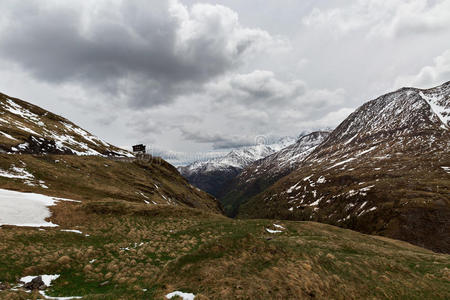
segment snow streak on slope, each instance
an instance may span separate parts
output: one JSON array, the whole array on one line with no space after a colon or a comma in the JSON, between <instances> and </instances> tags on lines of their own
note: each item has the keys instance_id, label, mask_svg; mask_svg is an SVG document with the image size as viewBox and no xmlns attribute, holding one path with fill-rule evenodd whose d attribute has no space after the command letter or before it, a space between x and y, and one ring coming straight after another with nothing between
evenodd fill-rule
<instances>
[{"instance_id":1,"label":"snow streak on slope","mask_svg":"<svg viewBox=\"0 0 450 300\"><path fill-rule=\"evenodd\" d=\"M432 94L430 95L426 95L422 92L420 92L420 96L430 105L431 110L439 119L443 124L443 128L449 129L450 125L450 105L444 106L443 99L445 98L441 95Z\"/></svg>"}]
</instances>

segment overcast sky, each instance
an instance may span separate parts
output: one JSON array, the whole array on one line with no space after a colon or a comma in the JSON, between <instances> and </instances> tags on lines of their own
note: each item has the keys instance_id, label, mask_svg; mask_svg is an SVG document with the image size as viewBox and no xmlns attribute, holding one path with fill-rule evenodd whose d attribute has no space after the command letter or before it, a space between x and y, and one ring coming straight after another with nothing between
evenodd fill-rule
<instances>
[{"instance_id":1,"label":"overcast sky","mask_svg":"<svg viewBox=\"0 0 450 300\"><path fill-rule=\"evenodd\" d=\"M65 117L109 142L121 146L128 146L135 143L145 143L154 148L186 152L213 150L252 144L257 136L279 137L288 135L295 136L304 131L336 126L359 105L380 95L403 86L430 87L450 80L450 0L372 0L360 1L338 0L225 0L221 1L167 0L38 0L32 1L0 0L0 91L33 103Z\"/></svg>"}]
</instances>

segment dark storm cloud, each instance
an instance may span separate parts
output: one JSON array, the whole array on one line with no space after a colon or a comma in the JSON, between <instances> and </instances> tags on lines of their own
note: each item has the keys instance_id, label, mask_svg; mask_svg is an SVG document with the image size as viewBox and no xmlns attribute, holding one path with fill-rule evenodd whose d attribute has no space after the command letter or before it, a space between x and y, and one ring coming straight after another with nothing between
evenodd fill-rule
<instances>
[{"instance_id":1,"label":"dark storm cloud","mask_svg":"<svg viewBox=\"0 0 450 300\"><path fill-rule=\"evenodd\" d=\"M171 102L175 95L189 92L213 77L222 74L236 65L243 54L249 50L259 42L271 38L266 32L241 27L234 12L224 7L207 5L198 5L189 10L177 1L69 1L63 5L53 2L30 1L22 2L5 0L0 6L3 16L3 24L0 28L0 58L15 62L29 72L37 79L52 83L76 82L86 87L96 89L113 97L128 100L132 106L141 107Z\"/></svg>"}]
</instances>

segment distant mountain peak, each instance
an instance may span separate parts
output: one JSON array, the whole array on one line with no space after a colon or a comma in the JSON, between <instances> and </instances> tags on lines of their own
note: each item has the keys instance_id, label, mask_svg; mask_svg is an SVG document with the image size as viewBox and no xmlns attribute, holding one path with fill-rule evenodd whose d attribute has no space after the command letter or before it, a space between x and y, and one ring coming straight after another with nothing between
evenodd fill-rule
<instances>
[{"instance_id":1,"label":"distant mountain peak","mask_svg":"<svg viewBox=\"0 0 450 300\"><path fill-rule=\"evenodd\" d=\"M301 135L296 142L288 146L261 159L257 160L245 167L241 173L229 184L223 192L222 201L226 211L229 215L233 216L236 212L240 204L256 194L266 187L282 177L288 174L296 168L312 151L328 137L329 132L325 131L317 131L310 133Z\"/></svg>"},{"instance_id":2,"label":"distant mountain peak","mask_svg":"<svg viewBox=\"0 0 450 300\"><path fill-rule=\"evenodd\" d=\"M181 174L186 177L190 183L210 193L215 196L219 195L225 185L236 176L247 166L255 161L262 159L279 150L291 144L295 143L295 139L291 137L284 137L271 144L264 144L264 143L232 150L224 156L202 161L197 161L187 166L178 168Z\"/></svg>"}]
</instances>

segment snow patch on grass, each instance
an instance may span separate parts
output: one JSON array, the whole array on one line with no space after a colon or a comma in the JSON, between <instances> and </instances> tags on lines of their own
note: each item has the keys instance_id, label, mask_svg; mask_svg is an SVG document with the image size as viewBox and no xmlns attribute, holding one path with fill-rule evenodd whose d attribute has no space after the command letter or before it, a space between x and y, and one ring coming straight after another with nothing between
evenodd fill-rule
<instances>
[{"instance_id":1,"label":"snow patch on grass","mask_svg":"<svg viewBox=\"0 0 450 300\"><path fill-rule=\"evenodd\" d=\"M41 276L42 280L47 287L51 286L52 281L53 281L59 278L60 277L59 273L54 275L38 275ZM40 294L46 298L44 299L60 300L64 300L79 299L83 298L80 296L60 297L55 297L49 296L43 291L39 291ZM25 283L25 284L30 282L35 278L39 276L27 276L21 278L20 281Z\"/></svg>"},{"instance_id":2,"label":"snow patch on grass","mask_svg":"<svg viewBox=\"0 0 450 300\"><path fill-rule=\"evenodd\" d=\"M55 300L67 300L78 299L82 299L82 297L80 296L61 297L53 297L46 295L44 291L40 291L40 294L46 298L46 299Z\"/></svg>"},{"instance_id":3,"label":"snow patch on grass","mask_svg":"<svg viewBox=\"0 0 450 300\"><path fill-rule=\"evenodd\" d=\"M281 229L285 229L282 225L274 224L272 225L275 227Z\"/></svg>"},{"instance_id":4,"label":"snow patch on grass","mask_svg":"<svg viewBox=\"0 0 450 300\"><path fill-rule=\"evenodd\" d=\"M77 202L79 201L51 197L44 195L32 193L25 193L1 189L0 190L0 225L9 225L31 227L56 227L57 225L44 220L52 215L47 207L55 205L59 201L73 201Z\"/></svg>"},{"instance_id":5,"label":"snow patch on grass","mask_svg":"<svg viewBox=\"0 0 450 300\"><path fill-rule=\"evenodd\" d=\"M47 287L50 286L52 281L55 280L61 276L58 274L54 274L56 275L46 275L30 276L26 276L21 278L20 281L26 284L27 283L31 282L34 279L40 276L41 276L42 280Z\"/></svg>"},{"instance_id":6,"label":"snow patch on grass","mask_svg":"<svg viewBox=\"0 0 450 300\"><path fill-rule=\"evenodd\" d=\"M16 167L13 165L10 169L9 171L1 170L0 171L0 177L4 177L14 179L34 179L34 176L23 168Z\"/></svg>"},{"instance_id":7,"label":"snow patch on grass","mask_svg":"<svg viewBox=\"0 0 450 300\"><path fill-rule=\"evenodd\" d=\"M316 183L321 184L325 183L326 182L326 178L324 176L320 176L317 181Z\"/></svg>"},{"instance_id":8,"label":"snow patch on grass","mask_svg":"<svg viewBox=\"0 0 450 300\"><path fill-rule=\"evenodd\" d=\"M7 105L4 105L5 110L6 110L16 115L18 115L24 118L35 122L39 122L40 120L38 115L24 108L16 103L10 99L7 100Z\"/></svg>"},{"instance_id":9,"label":"snow patch on grass","mask_svg":"<svg viewBox=\"0 0 450 300\"><path fill-rule=\"evenodd\" d=\"M274 230L266 228L266 231L273 234L277 233L281 233L284 231L278 230Z\"/></svg>"},{"instance_id":10,"label":"snow patch on grass","mask_svg":"<svg viewBox=\"0 0 450 300\"><path fill-rule=\"evenodd\" d=\"M312 173L311 175L304 178L303 177L303 181L308 181L313 175Z\"/></svg>"},{"instance_id":11,"label":"snow patch on grass","mask_svg":"<svg viewBox=\"0 0 450 300\"><path fill-rule=\"evenodd\" d=\"M193 293L187 293L179 291L175 291L166 295L166 299L171 299L177 296L183 299L184 300L194 300L195 296Z\"/></svg>"},{"instance_id":12,"label":"snow patch on grass","mask_svg":"<svg viewBox=\"0 0 450 300\"><path fill-rule=\"evenodd\" d=\"M68 232L80 234L84 234L82 232L78 230L74 230L62 229L63 230L59 230L63 232Z\"/></svg>"},{"instance_id":13,"label":"snow patch on grass","mask_svg":"<svg viewBox=\"0 0 450 300\"><path fill-rule=\"evenodd\" d=\"M299 181L298 183L290 187L290 188L285 192L289 194L293 192L297 187L300 183Z\"/></svg>"},{"instance_id":14,"label":"snow patch on grass","mask_svg":"<svg viewBox=\"0 0 450 300\"><path fill-rule=\"evenodd\" d=\"M317 206L323 198L322 196L321 198L320 198L317 200L310 204L308 205L311 206Z\"/></svg>"}]
</instances>

